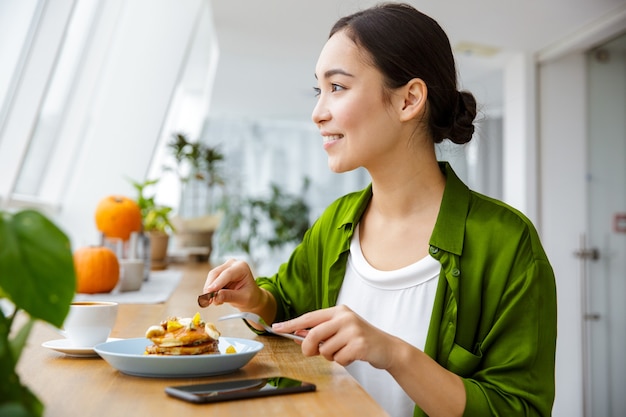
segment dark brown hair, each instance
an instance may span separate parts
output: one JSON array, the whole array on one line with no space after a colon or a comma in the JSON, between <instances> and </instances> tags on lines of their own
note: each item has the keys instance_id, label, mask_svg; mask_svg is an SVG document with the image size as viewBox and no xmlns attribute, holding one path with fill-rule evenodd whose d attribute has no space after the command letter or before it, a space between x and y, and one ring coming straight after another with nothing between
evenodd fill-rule
<instances>
[{"instance_id":1,"label":"dark brown hair","mask_svg":"<svg viewBox=\"0 0 626 417\"><path fill-rule=\"evenodd\" d=\"M420 78L425 82L428 88L429 119L428 126L434 142L438 143L447 138L458 144L466 143L470 141L474 131L474 120L476 116L476 101L472 94L466 91L461 92L457 90L457 77L454 59L447 35L436 21L407 4L397 3L384 3L339 19L331 30L329 37L342 30L358 45L366 50L374 64L383 74L387 88L394 89L403 86L413 78Z\"/></svg>"}]
</instances>

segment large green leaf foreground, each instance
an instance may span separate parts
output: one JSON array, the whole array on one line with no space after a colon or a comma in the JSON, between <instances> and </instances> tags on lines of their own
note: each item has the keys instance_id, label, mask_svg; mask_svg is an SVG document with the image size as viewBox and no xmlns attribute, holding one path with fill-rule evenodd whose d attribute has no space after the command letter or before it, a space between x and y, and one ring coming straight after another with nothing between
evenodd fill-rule
<instances>
[{"instance_id":1,"label":"large green leaf foreground","mask_svg":"<svg viewBox=\"0 0 626 417\"><path fill-rule=\"evenodd\" d=\"M35 211L26 210L16 214L0 213L0 284L1 296L8 298L20 309L25 310L31 317L48 322L58 327L62 325L75 291L75 274L70 241L60 229L43 215Z\"/></svg>"},{"instance_id":2,"label":"large green leaf foreground","mask_svg":"<svg viewBox=\"0 0 626 417\"><path fill-rule=\"evenodd\" d=\"M43 215L33 210L26 210L13 214L0 211L0 299L7 299L16 307L9 313L0 310L0 381L0 416L41 416L43 412L43 405L27 387L22 386L15 369L19 358L35 320L42 320L58 327L62 326L75 292L76 282L72 252L69 239L59 228ZM15 331L11 329L17 314L21 309L31 316L21 329Z\"/></svg>"}]
</instances>

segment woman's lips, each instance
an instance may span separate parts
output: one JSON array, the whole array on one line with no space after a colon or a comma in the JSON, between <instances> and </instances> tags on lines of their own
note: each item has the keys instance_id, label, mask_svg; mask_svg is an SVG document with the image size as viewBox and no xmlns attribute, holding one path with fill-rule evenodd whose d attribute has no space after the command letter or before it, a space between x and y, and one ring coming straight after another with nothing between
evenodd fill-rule
<instances>
[{"instance_id":1,"label":"woman's lips","mask_svg":"<svg viewBox=\"0 0 626 417\"><path fill-rule=\"evenodd\" d=\"M334 144L334 143L343 138L343 135L323 135L323 144L325 149L326 149Z\"/></svg>"}]
</instances>

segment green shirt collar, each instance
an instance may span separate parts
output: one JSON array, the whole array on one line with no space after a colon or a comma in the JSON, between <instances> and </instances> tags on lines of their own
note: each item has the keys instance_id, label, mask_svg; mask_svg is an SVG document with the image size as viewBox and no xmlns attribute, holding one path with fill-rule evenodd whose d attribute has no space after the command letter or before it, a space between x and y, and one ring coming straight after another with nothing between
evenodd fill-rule
<instances>
[{"instance_id":1,"label":"green shirt collar","mask_svg":"<svg viewBox=\"0 0 626 417\"><path fill-rule=\"evenodd\" d=\"M372 196L372 187L371 182L365 189L360 192L358 197L356 203L348 207L348 209L342 215L339 222L338 228L341 229L342 228L346 230L353 230L353 226L359 222Z\"/></svg>"},{"instance_id":2,"label":"green shirt collar","mask_svg":"<svg viewBox=\"0 0 626 417\"><path fill-rule=\"evenodd\" d=\"M430 241L430 245L446 251L460 256L462 252L465 232L465 224L468 213L470 201L470 190L456 175L449 163L445 162L440 162L440 167L446 178L446 184L440 209L436 223Z\"/></svg>"},{"instance_id":3,"label":"green shirt collar","mask_svg":"<svg viewBox=\"0 0 626 417\"><path fill-rule=\"evenodd\" d=\"M440 167L446 178L446 184L439 214L433 233L430 240L430 245L457 255L461 255L464 241L465 223L470 201L470 190L456 175L449 163L445 162L439 162ZM352 236L353 226L358 223L366 208L372 196L372 187L370 183L365 189L361 191L356 204L350 206L339 218L338 228L350 231Z\"/></svg>"}]
</instances>

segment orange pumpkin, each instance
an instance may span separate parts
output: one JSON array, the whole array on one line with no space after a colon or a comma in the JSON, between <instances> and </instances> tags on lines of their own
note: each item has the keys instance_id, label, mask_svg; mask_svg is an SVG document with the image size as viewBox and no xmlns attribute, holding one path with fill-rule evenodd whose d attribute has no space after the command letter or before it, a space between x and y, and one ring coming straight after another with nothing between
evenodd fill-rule
<instances>
[{"instance_id":1,"label":"orange pumpkin","mask_svg":"<svg viewBox=\"0 0 626 417\"><path fill-rule=\"evenodd\" d=\"M132 232L140 232L142 225L142 217L140 208L134 200L123 196L113 195L100 200L95 212L95 218L97 229L103 233L107 238L118 238L125 241L129 239Z\"/></svg>"},{"instance_id":2,"label":"orange pumpkin","mask_svg":"<svg viewBox=\"0 0 626 417\"><path fill-rule=\"evenodd\" d=\"M109 292L114 289L119 280L120 272L120 266L116 254L110 249L106 247L94 246L89 246L75 250L73 256L76 275L78 293L104 293Z\"/></svg>"}]
</instances>

